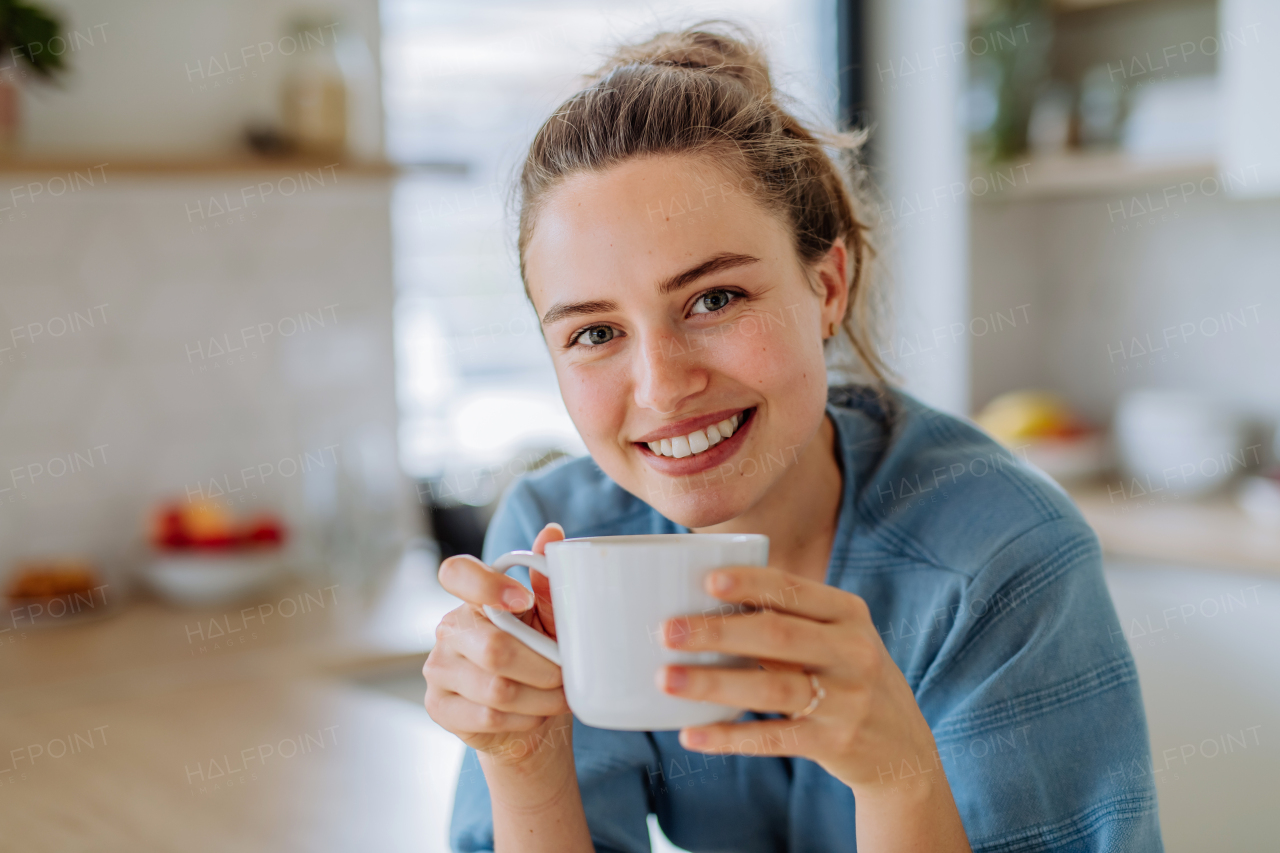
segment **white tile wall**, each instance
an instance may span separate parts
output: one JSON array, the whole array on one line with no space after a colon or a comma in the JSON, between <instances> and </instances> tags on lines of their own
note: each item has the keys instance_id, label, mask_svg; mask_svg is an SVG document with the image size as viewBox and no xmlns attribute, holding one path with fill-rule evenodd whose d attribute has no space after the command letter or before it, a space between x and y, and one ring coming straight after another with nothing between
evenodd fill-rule
<instances>
[{"instance_id":1,"label":"white tile wall","mask_svg":"<svg viewBox=\"0 0 1280 853\"><path fill-rule=\"evenodd\" d=\"M293 560L302 569L320 570L322 562L379 560L414 524L413 492L398 475L393 360L389 180L325 172L325 184L285 197L291 172L166 177L113 174L109 165L93 187L30 199L13 188L50 178L9 173L0 177L0 262L0 576L22 555L88 553L113 571L130 571L146 558L142 529L145 510L162 498L216 493L215 479L237 508L282 511L295 533ZM209 219L210 198L241 198L242 188L270 181L279 189L264 198L252 192L244 212Z\"/></svg>"}]
</instances>

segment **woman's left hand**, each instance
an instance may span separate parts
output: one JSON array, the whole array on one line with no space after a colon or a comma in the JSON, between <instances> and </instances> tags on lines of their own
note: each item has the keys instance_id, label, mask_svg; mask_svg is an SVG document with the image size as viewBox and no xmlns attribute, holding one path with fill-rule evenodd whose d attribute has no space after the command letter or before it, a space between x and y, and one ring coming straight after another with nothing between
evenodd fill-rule
<instances>
[{"instance_id":1,"label":"woman's left hand","mask_svg":"<svg viewBox=\"0 0 1280 853\"><path fill-rule=\"evenodd\" d=\"M905 787L949 791L932 733L903 674L889 654L862 598L846 591L771 567L736 566L719 569L707 575L707 591L725 602L752 607L756 612L726 615L694 615L668 620L662 628L666 646L684 651L716 651L759 659L764 669L669 665L658 669L658 687L672 695L764 712L794 714L809 706L816 693L808 673L812 673L825 694L809 714L800 718L723 723L682 729L679 737L685 748L702 752L800 756L813 760L860 795L875 799Z\"/></svg>"}]
</instances>

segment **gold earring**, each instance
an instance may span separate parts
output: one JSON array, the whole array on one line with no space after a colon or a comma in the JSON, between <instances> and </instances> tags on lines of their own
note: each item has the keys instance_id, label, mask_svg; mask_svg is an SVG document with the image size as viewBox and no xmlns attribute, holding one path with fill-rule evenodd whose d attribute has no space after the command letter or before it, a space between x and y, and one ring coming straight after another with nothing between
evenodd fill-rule
<instances>
[{"instance_id":1,"label":"gold earring","mask_svg":"<svg viewBox=\"0 0 1280 853\"><path fill-rule=\"evenodd\" d=\"M836 332L836 323L833 321L829 326L827 334L828 338L835 336Z\"/></svg>"}]
</instances>

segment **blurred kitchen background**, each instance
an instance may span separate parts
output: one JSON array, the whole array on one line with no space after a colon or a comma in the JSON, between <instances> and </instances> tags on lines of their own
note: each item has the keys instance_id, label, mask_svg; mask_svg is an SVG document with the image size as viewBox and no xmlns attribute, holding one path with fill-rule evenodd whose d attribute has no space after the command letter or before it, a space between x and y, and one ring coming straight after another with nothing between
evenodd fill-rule
<instances>
[{"instance_id":1,"label":"blurred kitchen background","mask_svg":"<svg viewBox=\"0 0 1280 853\"><path fill-rule=\"evenodd\" d=\"M514 260L507 190L533 130L617 41L721 16L753 28L799 113L820 124L873 129L866 156L879 193L872 207L893 317L881 351L912 393L978 423L1068 489L1103 540L1113 594L1143 682L1153 747L1155 774L1168 850L1275 850L1280 730L1280 331L1280 6L1272 0L766 0L673 3L366 0L150 3L133 0L0 0L0 592L0 824L21 849L443 849L462 746L425 716L419 667L451 599L434 582L440 556L478 550L495 501L517 475L584 450L566 414Z\"/></svg>"}]
</instances>

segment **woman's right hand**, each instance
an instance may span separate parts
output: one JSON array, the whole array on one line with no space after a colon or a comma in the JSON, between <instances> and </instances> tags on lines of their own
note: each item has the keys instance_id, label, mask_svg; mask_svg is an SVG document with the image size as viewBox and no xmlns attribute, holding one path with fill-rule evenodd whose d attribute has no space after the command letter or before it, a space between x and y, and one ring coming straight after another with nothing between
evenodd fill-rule
<instances>
[{"instance_id":1,"label":"woman's right hand","mask_svg":"<svg viewBox=\"0 0 1280 853\"><path fill-rule=\"evenodd\" d=\"M541 755L571 751L571 713L564 695L560 668L493 624L481 608L486 604L515 613L519 619L552 638L556 638L548 578L531 568L530 575L536 601L529 607L529 590L512 578L492 571L472 555L447 558L439 568L439 580L444 588L465 603L447 614L436 629L436 643L423 668L427 686L424 704L431 718L477 751L502 764L519 764ZM548 524L538 535L531 550L542 555L547 543L565 538L559 524Z\"/></svg>"}]
</instances>

